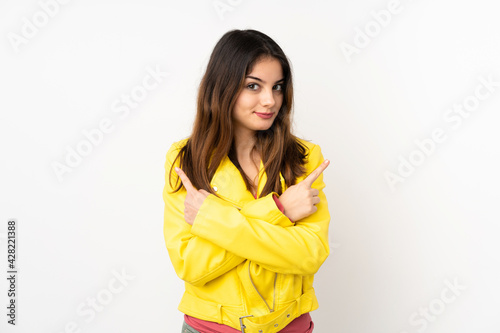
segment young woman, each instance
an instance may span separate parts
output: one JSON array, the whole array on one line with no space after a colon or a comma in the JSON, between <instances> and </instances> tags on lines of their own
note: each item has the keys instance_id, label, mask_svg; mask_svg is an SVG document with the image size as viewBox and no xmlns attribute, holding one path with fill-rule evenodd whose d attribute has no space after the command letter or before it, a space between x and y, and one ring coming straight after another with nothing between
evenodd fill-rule
<instances>
[{"instance_id":1,"label":"young woman","mask_svg":"<svg viewBox=\"0 0 500 333\"><path fill-rule=\"evenodd\" d=\"M330 220L322 173L330 162L324 159L319 146L291 134L291 114L293 94L292 75L289 63L281 48L269 36L254 30L234 30L226 33L215 46L199 88L196 117L192 134L187 138L174 143L167 152L165 168L166 174L163 196L165 204L164 221L164 236L169 255L177 275L185 282L185 291L178 308L184 315L183 333L228 332L271 333L278 332L299 333L312 332L314 326L309 312L319 308L313 285L314 276L329 254L328 229Z\"/></svg>"}]
</instances>

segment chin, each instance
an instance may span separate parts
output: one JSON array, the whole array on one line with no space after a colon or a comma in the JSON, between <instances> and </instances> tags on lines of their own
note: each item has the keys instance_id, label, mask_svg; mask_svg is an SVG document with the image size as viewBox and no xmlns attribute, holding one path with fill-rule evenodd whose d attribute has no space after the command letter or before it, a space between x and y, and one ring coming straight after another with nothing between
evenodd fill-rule
<instances>
[{"instance_id":1,"label":"chin","mask_svg":"<svg viewBox=\"0 0 500 333\"><path fill-rule=\"evenodd\" d=\"M271 126L267 126L263 127L257 129L256 131L265 131L269 130L272 126L271 124Z\"/></svg>"}]
</instances>

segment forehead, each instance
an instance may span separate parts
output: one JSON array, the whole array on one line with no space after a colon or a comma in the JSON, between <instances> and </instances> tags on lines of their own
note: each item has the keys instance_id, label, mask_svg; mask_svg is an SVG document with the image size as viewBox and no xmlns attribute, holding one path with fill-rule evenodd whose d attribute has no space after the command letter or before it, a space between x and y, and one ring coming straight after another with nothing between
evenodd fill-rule
<instances>
[{"instance_id":1,"label":"forehead","mask_svg":"<svg viewBox=\"0 0 500 333\"><path fill-rule=\"evenodd\" d=\"M254 64L250 70L247 75L256 76L260 78L266 77L271 79L275 78L277 79L281 79L283 75L283 72L281 64L276 58L269 57L265 57L257 60Z\"/></svg>"}]
</instances>

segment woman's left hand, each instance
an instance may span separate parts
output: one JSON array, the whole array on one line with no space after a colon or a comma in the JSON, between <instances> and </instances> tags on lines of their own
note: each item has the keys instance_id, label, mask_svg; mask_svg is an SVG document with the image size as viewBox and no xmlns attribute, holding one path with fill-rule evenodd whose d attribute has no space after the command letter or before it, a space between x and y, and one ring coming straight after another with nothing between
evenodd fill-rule
<instances>
[{"instance_id":1,"label":"woman's left hand","mask_svg":"<svg viewBox=\"0 0 500 333\"><path fill-rule=\"evenodd\" d=\"M186 189L187 193L184 203L185 208L184 211L185 221L192 226L199 209L206 198L210 193L203 189L198 190L194 187L185 173L181 169L176 167L175 170L181 179L182 183Z\"/></svg>"}]
</instances>

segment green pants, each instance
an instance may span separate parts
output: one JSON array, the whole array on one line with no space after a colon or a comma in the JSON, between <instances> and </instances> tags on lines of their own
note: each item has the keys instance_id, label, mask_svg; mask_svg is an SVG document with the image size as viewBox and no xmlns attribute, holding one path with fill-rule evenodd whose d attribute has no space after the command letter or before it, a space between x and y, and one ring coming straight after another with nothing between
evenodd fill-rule
<instances>
[{"instance_id":1,"label":"green pants","mask_svg":"<svg viewBox=\"0 0 500 333\"><path fill-rule=\"evenodd\" d=\"M184 321L183 324L181 333L201 333L190 326Z\"/></svg>"}]
</instances>

